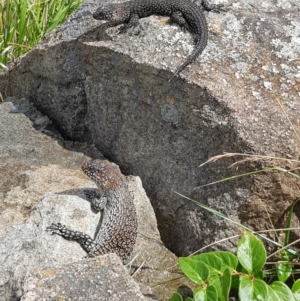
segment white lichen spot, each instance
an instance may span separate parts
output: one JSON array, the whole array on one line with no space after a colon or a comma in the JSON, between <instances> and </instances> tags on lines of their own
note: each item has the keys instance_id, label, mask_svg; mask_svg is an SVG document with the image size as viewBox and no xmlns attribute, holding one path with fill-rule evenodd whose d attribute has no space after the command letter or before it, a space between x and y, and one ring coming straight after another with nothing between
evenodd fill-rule
<instances>
[{"instance_id":1,"label":"white lichen spot","mask_svg":"<svg viewBox=\"0 0 300 301\"><path fill-rule=\"evenodd\" d=\"M252 93L255 98L259 100L263 99L262 98L259 92L255 91L252 92Z\"/></svg>"},{"instance_id":2,"label":"white lichen spot","mask_svg":"<svg viewBox=\"0 0 300 301\"><path fill-rule=\"evenodd\" d=\"M257 81L259 79L256 75L252 74L250 74L249 77L252 81Z\"/></svg>"},{"instance_id":3,"label":"white lichen spot","mask_svg":"<svg viewBox=\"0 0 300 301\"><path fill-rule=\"evenodd\" d=\"M236 64L236 68L242 73L246 73L248 69L248 64L244 62L237 62Z\"/></svg>"},{"instance_id":4,"label":"white lichen spot","mask_svg":"<svg viewBox=\"0 0 300 301\"><path fill-rule=\"evenodd\" d=\"M291 9L292 7L291 3L289 1L285 0L277 0L277 4L276 6L283 9Z\"/></svg>"},{"instance_id":5,"label":"white lichen spot","mask_svg":"<svg viewBox=\"0 0 300 301\"><path fill-rule=\"evenodd\" d=\"M296 20L292 21L291 21L290 25L283 26L283 28L286 33L286 35L293 37L299 37L300 35L300 21L294 21Z\"/></svg>"},{"instance_id":6,"label":"white lichen spot","mask_svg":"<svg viewBox=\"0 0 300 301\"><path fill-rule=\"evenodd\" d=\"M222 82L224 86L228 86L228 81L227 83L226 79L222 79Z\"/></svg>"},{"instance_id":7,"label":"white lichen spot","mask_svg":"<svg viewBox=\"0 0 300 301\"><path fill-rule=\"evenodd\" d=\"M296 105L295 102L291 101L287 101L286 104L290 109L293 109L295 106Z\"/></svg>"},{"instance_id":8,"label":"white lichen spot","mask_svg":"<svg viewBox=\"0 0 300 301\"><path fill-rule=\"evenodd\" d=\"M270 82L266 82L268 81L264 82L264 87L269 90L272 90L272 83Z\"/></svg>"},{"instance_id":9,"label":"white lichen spot","mask_svg":"<svg viewBox=\"0 0 300 301\"><path fill-rule=\"evenodd\" d=\"M232 7L240 9L242 8L240 2L236 2L232 4Z\"/></svg>"},{"instance_id":10,"label":"white lichen spot","mask_svg":"<svg viewBox=\"0 0 300 301\"><path fill-rule=\"evenodd\" d=\"M290 42L286 42L282 41L279 39L273 39L271 42L272 46L273 44L277 50L275 52L279 58L284 58L290 61L297 60L299 56L300 50L300 37L292 36Z\"/></svg>"},{"instance_id":11,"label":"white lichen spot","mask_svg":"<svg viewBox=\"0 0 300 301\"><path fill-rule=\"evenodd\" d=\"M269 3L265 2L261 2L262 7L265 8L269 8L271 5Z\"/></svg>"},{"instance_id":12,"label":"white lichen spot","mask_svg":"<svg viewBox=\"0 0 300 301\"><path fill-rule=\"evenodd\" d=\"M280 72L279 71L276 66L275 64L270 65L272 66L268 65L262 66L262 69L266 71L271 72L276 74Z\"/></svg>"}]
</instances>

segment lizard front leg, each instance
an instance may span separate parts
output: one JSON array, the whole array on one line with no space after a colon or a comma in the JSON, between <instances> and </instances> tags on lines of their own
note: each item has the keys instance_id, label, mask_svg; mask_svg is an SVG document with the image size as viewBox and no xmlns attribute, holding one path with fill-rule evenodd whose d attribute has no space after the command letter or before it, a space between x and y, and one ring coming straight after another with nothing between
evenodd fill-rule
<instances>
[{"instance_id":1,"label":"lizard front leg","mask_svg":"<svg viewBox=\"0 0 300 301\"><path fill-rule=\"evenodd\" d=\"M99 197L95 191L88 190L84 190L84 192L88 200L90 201L92 209L93 209L96 211L103 211L106 206L107 202L107 198L105 197Z\"/></svg>"},{"instance_id":2,"label":"lizard front leg","mask_svg":"<svg viewBox=\"0 0 300 301\"><path fill-rule=\"evenodd\" d=\"M82 232L71 230L66 227L66 226L59 223L54 224L54 222L52 225L46 228L46 231L52 232L52 234L56 234L61 236L66 239L71 240L78 242L81 246L88 254L92 252L95 249L96 245L95 241L88 235Z\"/></svg>"},{"instance_id":3,"label":"lizard front leg","mask_svg":"<svg viewBox=\"0 0 300 301\"><path fill-rule=\"evenodd\" d=\"M137 14L131 14L130 18L127 24L125 24L119 28L119 33L123 33L127 31L128 29L132 27L136 27L139 23L138 21L139 19L139 15Z\"/></svg>"}]
</instances>

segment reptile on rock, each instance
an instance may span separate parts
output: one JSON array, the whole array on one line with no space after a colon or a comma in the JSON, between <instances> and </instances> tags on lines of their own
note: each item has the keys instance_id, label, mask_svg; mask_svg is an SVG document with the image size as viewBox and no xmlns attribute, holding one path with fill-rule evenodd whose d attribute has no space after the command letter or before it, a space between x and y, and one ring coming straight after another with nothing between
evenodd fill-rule
<instances>
[{"instance_id":1,"label":"reptile on rock","mask_svg":"<svg viewBox=\"0 0 300 301\"><path fill-rule=\"evenodd\" d=\"M138 19L149 16L154 14L159 15L170 16L172 22L179 24L183 28L188 30L193 36L196 45L194 50L191 55L189 55L185 62L176 70L173 76L170 80L179 74L182 70L199 56L206 46L207 40L208 30L203 8L209 11L213 10L218 11L222 10L222 5L209 5L206 0L201 0L200 2L202 6L198 6L188 0L133 0L122 3L108 4L101 6L94 12L93 17L98 20L106 20L110 22L105 24L108 26L114 26L123 23L127 23L118 30L123 33L129 28L138 25Z\"/></svg>"},{"instance_id":2,"label":"reptile on rock","mask_svg":"<svg viewBox=\"0 0 300 301\"><path fill-rule=\"evenodd\" d=\"M116 253L125 263L131 253L134 245L136 241L138 224L137 217L132 195L129 190L125 179L116 165L106 160L93 160L82 165L82 171L95 182L99 189L101 197L97 199L94 193L88 193L91 203L92 208L98 211L103 210L102 222L99 230L94 239L82 232L71 230L59 223L50 225L46 230L59 235L66 239L77 241L87 253L89 258L108 253Z\"/></svg>"}]
</instances>

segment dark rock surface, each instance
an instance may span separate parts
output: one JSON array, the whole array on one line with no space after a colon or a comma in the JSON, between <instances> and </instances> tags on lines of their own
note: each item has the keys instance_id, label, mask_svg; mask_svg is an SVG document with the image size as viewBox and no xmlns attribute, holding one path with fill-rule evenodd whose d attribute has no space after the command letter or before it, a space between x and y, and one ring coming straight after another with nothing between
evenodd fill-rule
<instances>
[{"instance_id":1,"label":"dark rock surface","mask_svg":"<svg viewBox=\"0 0 300 301\"><path fill-rule=\"evenodd\" d=\"M17 301L26 292L24 300L56 300L70 283L78 289L64 292L73 300L109 300L104 298L110 291L116 297L125 294L124 300L144 300L138 299L142 292L148 300L155 300L154 294L159 296L159 300L167 300L185 280L179 277L177 257L164 247L159 234L153 209L138 177L127 177L129 188L133 195L138 217L138 237L132 256L132 263L125 270L117 259L112 257L98 259L94 262L83 258L87 255L76 242L69 241L44 231L50 224L60 222L75 230L81 231L93 237L101 218L99 214L94 214L83 190L91 187L95 188L95 184L80 170L80 165L91 159L82 153L67 150L51 137L35 129L36 120L48 119L40 113L25 99L10 98L16 105L11 102L0 103L0 251L0 301ZM92 147L77 144L77 147L100 157ZM31 121L21 112L21 108L31 116ZM96 277L99 281L93 288L91 283ZM113 282L115 276L120 271L117 282ZM48 290L49 283L55 283L55 286ZM87 292L91 292L90 299L86 298ZM95 273L96 267L99 268L99 274ZM27 282L26 287L22 286L23 281ZM97 290L100 282L102 290ZM88 286L84 287L84 278ZM50 134L49 130L45 128L44 131ZM136 288L141 285L141 292ZM112 282L115 290L111 290ZM78 292L78 299L74 297ZM95 267L89 271L90 266ZM62 271L67 271L65 276ZM49 299L45 297L49 293Z\"/></svg>"},{"instance_id":2,"label":"dark rock surface","mask_svg":"<svg viewBox=\"0 0 300 301\"><path fill-rule=\"evenodd\" d=\"M227 12L219 14L207 13L210 33L208 45L203 54L174 81L168 82L173 72L192 50L194 46L191 36L176 26L166 24L165 19L154 16L140 20L143 29L139 35L133 33L117 34L117 28L108 29L105 33L99 22L92 19L91 14L102 1L88 1L72 15L63 26L49 35L34 49L16 63L9 72L0 75L0 90L4 96L15 95L28 98L47 116L66 139L84 141L94 145L109 159L117 163L125 174L139 175L155 210L163 240L170 249L178 254L187 254L216 240L236 234L236 229L178 196L173 191L177 191L202 202L241 222L260 229L271 228L265 208L270 210L273 225L281 227L285 210L299 193L299 184L293 179L287 179L285 174L248 177L203 188L199 186L257 167L251 166L228 171L228 166L234 159L221 160L199 169L199 165L212 156L228 152L248 153L299 159L299 112L300 108L299 57L300 49L299 34L300 30L299 17L300 5L298 0L266 1L259 3L255 0L239 1L224 1ZM284 167L292 168L297 167L293 162ZM233 245L224 242L223 247L228 249Z\"/></svg>"}]
</instances>

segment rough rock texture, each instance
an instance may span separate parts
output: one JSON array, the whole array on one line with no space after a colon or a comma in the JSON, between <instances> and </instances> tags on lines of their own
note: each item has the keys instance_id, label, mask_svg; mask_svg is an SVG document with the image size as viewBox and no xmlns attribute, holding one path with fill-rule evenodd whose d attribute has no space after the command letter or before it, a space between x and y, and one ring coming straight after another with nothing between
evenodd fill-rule
<instances>
[{"instance_id":1,"label":"rough rock texture","mask_svg":"<svg viewBox=\"0 0 300 301\"><path fill-rule=\"evenodd\" d=\"M107 158L119 164L123 172L140 176L155 210L163 240L170 249L180 254L187 254L206 244L236 233L235 229L173 193L177 191L202 202L244 223L260 228L269 228L268 211L274 226L282 226L283 213L299 193L299 182L282 174L268 174L252 178L248 177L203 188L201 185L260 166L241 167L237 170L228 171L227 167L234 160L222 160L202 168L197 167L211 156L227 152L251 153L299 159L299 140L296 134L299 130L300 88L299 76L300 30L299 16L300 4L298 0L267 0L259 3L255 0L239 1L229 0L223 2L228 12L219 14L207 13L210 34L207 48L197 60L182 72L183 77L168 83L172 71L183 62L194 46L191 36L176 26L166 25L166 19L154 16L140 20L143 29L138 36L133 32L119 35L114 27L104 32L104 27L96 27L101 23L92 19L91 14L99 5L99 1L88 1L59 29L49 35L32 51L18 61L9 73L1 75L0 88L3 95L17 95L29 98L46 115L66 138L93 143ZM294 168L293 164L280 163L285 167Z\"/></svg>"},{"instance_id":2,"label":"rough rock texture","mask_svg":"<svg viewBox=\"0 0 300 301\"><path fill-rule=\"evenodd\" d=\"M19 104L34 120L45 117L28 104L29 101L10 98L16 105L10 102L0 103L0 172L1 176L0 183L0 301L18 300L22 294L21 284L25 276L31 276L39 271L46 277L44 284L52 281L51 274L40 270L54 271L53 274L59 274L61 270L67 269L71 270L71 266L63 268L64 264L81 261L86 254L76 242L67 241L62 238L48 233L44 230L53 222L60 222L66 224L72 228L87 233L93 237L100 219L100 215L93 212L89 203L85 197L84 189L96 186L80 169L80 164L90 159L81 153L72 152L63 148L52 138L34 129L31 123L25 115L20 113L16 114L16 107L21 108ZM128 269L133 274L143 263L143 267L133 276L143 287L143 294L148 295L149 300L156 300L151 294L159 295L161 300L166 300L183 282L178 276L177 258L163 246L157 227L154 212L138 177L128 177L129 188L133 195L138 217L139 228L137 242L132 256L137 256ZM76 268L86 275L85 265L91 265L90 261L83 260ZM42 295L47 290L38 279L38 289ZM93 270L87 278L90 282L95 275ZM89 300L100 300L101 291L98 291L98 298ZM111 280L105 289L108 293ZM53 288L53 292L60 293L59 289ZM80 295L76 300L86 300ZM133 280L124 279L127 284ZM98 280L105 283L107 278ZM96 263L98 267L104 259ZM90 149L92 153L96 154L96 150ZM144 289L153 286L153 290ZM88 146L81 148L88 151ZM119 286L121 294L123 287ZM90 289L89 284L85 289ZM41 295L39 300L44 300Z\"/></svg>"},{"instance_id":3,"label":"rough rock texture","mask_svg":"<svg viewBox=\"0 0 300 301\"><path fill-rule=\"evenodd\" d=\"M128 273L126 269L122 264L119 258L113 254L108 254L95 259L84 260L84 261L68 264L58 269L46 269L41 271L35 276L27 278L24 285L25 293L20 301L62 300L73 300L80 301L91 300L108 301L106 300L115 301L123 300L142 301L151 300L144 297L141 293L138 285L132 278L128 277Z\"/></svg>"}]
</instances>

